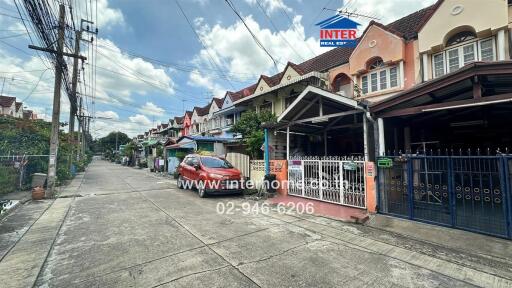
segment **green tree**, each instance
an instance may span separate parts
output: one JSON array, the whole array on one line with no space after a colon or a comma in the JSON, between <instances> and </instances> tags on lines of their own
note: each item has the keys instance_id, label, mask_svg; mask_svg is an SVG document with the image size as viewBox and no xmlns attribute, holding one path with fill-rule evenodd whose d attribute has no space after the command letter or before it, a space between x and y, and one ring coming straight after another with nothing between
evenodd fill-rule
<instances>
[{"instance_id":1,"label":"green tree","mask_svg":"<svg viewBox=\"0 0 512 288\"><path fill-rule=\"evenodd\" d=\"M256 113L255 111L248 111L243 113L240 119L233 126L231 130L232 132L241 134L245 145L247 153L254 159L258 158L261 154L261 149L260 149L264 142L264 133L261 127L262 123L276 123L276 118L274 114L270 112L265 111L260 113Z\"/></svg>"},{"instance_id":2,"label":"green tree","mask_svg":"<svg viewBox=\"0 0 512 288\"><path fill-rule=\"evenodd\" d=\"M104 153L110 151L116 151L119 146L120 145L125 144L131 141L131 140L125 133L119 132L112 132L107 135L107 136L97 139L94 143L93 148L94 152L102 152ZM117 147L116 148L116 144L117 142ZM116 140L117 137L117 141Z\"/></svg>"}]
</instances>

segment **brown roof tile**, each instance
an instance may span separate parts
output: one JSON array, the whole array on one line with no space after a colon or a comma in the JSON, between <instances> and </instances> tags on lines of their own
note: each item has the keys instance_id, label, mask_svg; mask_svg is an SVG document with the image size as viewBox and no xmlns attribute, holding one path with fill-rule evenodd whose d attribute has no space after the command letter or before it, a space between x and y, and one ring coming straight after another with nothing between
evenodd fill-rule
<instances>
[{"instance_id":1,"label":"brown roof tile","mask_svg":"<svg viewBox=\"0 0 512 288\"><path fill-rule=\"evenodd\" d=\"M224 98L215 98L214 96L213 101L215 101L216 104L219 109L222 108L223 102L224 102Z\"/></svg>"},{"instance_id":2,"label":"brown roof tile","mask_svg":"<svg viewBox=\"0 0 512 288\"><path fill-rule=\"evenodd\" d=\"M11 107L14 102L15 102L16 98L14 97L4 96L0 96L0 106L5 107Z\"/></svg>"},{"instance_id":3,"label":"brown roof tile","mask_svg":"<svg viewBox=\"0 0 512 288\"><path fill-rule=\"evenodd\" d=\"M442 1L439 1L435 4L430 6L412 13L406 16L386 25L387 28L400 33L403 38L407 40L413 39L417 37L417 34L424 24L430 18Z\"/></svg>"},{"instance_id":4,"label":"brown roof tile","mask_svg":"<svg viewBox=\"0 0 512 288\"><path fill-rule=\"evenodd\" d=\"M175 123L179 124L183 124L184 116L178 116L174 117L174 119Z\"/></svg>"},{"instance_id":5,"label":"brown roof tile","mask_svg":"<svg viewBox=\"0 0 512 288\"><path fill-rule=\"evenodd\" d=\"M209 111L211 105L211 101L209 104L203 107L194 107L194 111L195 109L197 114L199 116L204 116L208 114L209 112Z\"/></svg>"},{"instance_id":6,"label":"brown roof tile","mask_svg":"<svg viewBox=\"0 0 512 288\"><path fill-rule=\"evenodd\" d=\"M16 112L18 112L20 108L21 108L23 103L21 102L16 102L15 106L16 110Z\"/></svg>"}]
</instances>

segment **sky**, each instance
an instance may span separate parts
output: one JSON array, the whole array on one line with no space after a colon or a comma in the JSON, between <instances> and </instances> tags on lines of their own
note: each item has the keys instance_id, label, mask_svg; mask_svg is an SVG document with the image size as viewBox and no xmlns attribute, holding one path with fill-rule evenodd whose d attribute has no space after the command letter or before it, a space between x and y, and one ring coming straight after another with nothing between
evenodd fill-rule
<instances>
[{"instance_id":1,"label":"sky","mask_svg":"<svg viewBox=\"0 0 512 288\"><path fill-rule=\"evenodd\" d=\"M257 45L244 25L224 0L72 0L63 2L72 4L76 18L87 18L94 21L99 32L96 38L97 53L94 63L92 50L86 42L82 42L81 54L92 60L85 63L79 91L84 95L91 95L84 105L90 115L97 118L91 122L90 132L95 138L104 136L113 131L121 131L133 137L175 116L182 116L185 110L192 110L194 106L204 106L214 97L223 97L226 91L237 91L256 82L261 74L272 75L282 70L288 61L299 63L329 50L319 46L319 29L315 23L334 15L334 10L343 7L361 14L374 16L380 22L385 24L432 4L434 0L231 0L239 14L264 47L275 59L277 64ZM4 95L15 96L29 109L35 110L40 118L50 119L53 95L54 75L51 63L43 60L42 54L28 48L32 40L19 16L15 2L20 6L21 0L0 0L0 86ZM62 94L61 122L68 122L69 106L67 96ZM361 32L369 22L368 18L355 18L362 25ZM89 85L89 78L96 79L95 84ZM66 59L71 71L72 59ZM98 10L90 9L90 2ZM91 72L94 65L97 74Z\"/></svg>"}]
</instances>

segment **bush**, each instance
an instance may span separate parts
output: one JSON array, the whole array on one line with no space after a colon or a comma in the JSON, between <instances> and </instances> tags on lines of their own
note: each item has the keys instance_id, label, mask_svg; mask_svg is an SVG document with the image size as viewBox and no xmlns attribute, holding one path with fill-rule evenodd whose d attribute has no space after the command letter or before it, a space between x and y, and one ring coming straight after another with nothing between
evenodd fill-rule
<instances>
[{"instance_id":1,"label":"bush","mask_svg":"<svg viewBox=\"0 0 512 288\"><path fill-rule=\"evenodd\" d=\"M13 167L0 166L0 195L12 192L16 191L17 172Z\"/></svg>"}]
</instances>

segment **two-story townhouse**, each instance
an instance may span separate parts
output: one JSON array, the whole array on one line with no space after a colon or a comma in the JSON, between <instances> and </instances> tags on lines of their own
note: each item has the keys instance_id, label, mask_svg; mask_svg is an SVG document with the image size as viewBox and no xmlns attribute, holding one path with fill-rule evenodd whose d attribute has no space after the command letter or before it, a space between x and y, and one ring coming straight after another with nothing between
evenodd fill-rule
<instances>
[{"instance_id":1,"label":"two-story townhouse","mask_svg":"<svg viewBox=\"0 0 512 288\"><path fill-rule=\"evenodd\" d=\"M217 136L221 134L222 130L220 129L221 127L221 117L215 113L221 109L224 101L224 98L213 98L210 104L209 113L208 111L207 120L207 135L210 136Z\"/></svg>"},{"instance_id":2,"label":"two-story townhouse","mask_svg":"<svg viewBox=\"0 0 512 288\"><path fill-rule=\"evenodd\" d=\"M510 7L505 0L490 0L482 7L482 2L477 0L443 0L430 7L430 11L420 24L414 44L415 48L415 61L418 65L414 72L418 84L392 96L386 100L373 104L370 109L380 124L380 153L385 154L387 150L465 149L469 146L496 149L500 147L512 146L512 140L502 136L511 134L507 126L491 124L506 122L510 113L502 112L508 109L508 96L511 86L508 81L510 64ZM481 133L481 137L474 137L477 130Z\"/></svg>"},{"instance_id":3,"label":"two-story townhouse","mask_svg":"<svg viewBox=\"0 0 512 288\"><path fill-rule=\"evenodd\" d=\"M192 111L186 111L183 117L183 119L178 119L183 121L182 122L183 127L180 134L181 137L190 135L191 134L192 124Z\"/></svg>"},{"instance_id":4,"label":"two-story townhouse","mask_svg":"<svg viewBox=\"0 0 512 288\"><path fill-rule=\"evenodd\" d=\"M240 119L242 113L247 108L244 106L235 106L233 103L241 99L245 90L247 94L247 96L253 93L257 85L253 85L247 88L236 92L227 91L223 99L222 108L215 112L213 116L217 117L220 121L218 129L220 130L219 137L228 138L236 138L231 131L232 126Z\"/></svg>"},{"instance_id":5,"label":"two-story townhouse","mask_svg":"<svg viewBox=\"0 0 512 288\"><path fill-rule=\"evenodd\" d=\"M2 96L0 96L0 115L4 115L13 116L13 118L16 114L16 97Z\"/></svg>"},{"instance_id":6,"label":"two-story townhouse","mask_svg":"<svg viewBox=\"0 0 512 288\"><path fill-rule=\"evenodd\" d=\"M418 30L414 53L420 68L415 70L415 76L419 76L418 84L370 106L370 112L378 124L378 152L388 164L387 168L381 168L378 186L380 212L503 237L512 238L512 214L507 212L506 198L512 195L510 166L512 162L508 148L512 146L512 105L512 64L510 52L510 28L512 10L506 0L442 0L433 5L431 11L423 20Z\"/></svg>"},{"instance_id":7,"label":"two-story townhouse","mask_svg":"<svg viewBox=\"0 0 512 288\"><path fill-rule=\"evenodd\" d=\"M207 119L209 111L211 105L211 101L209 104L203 107L194 107L191 118L192 130L191 135L203 135L206 133L207 129Z\"/></svg>"},{"instance_id":8,"label":"two-story townhouse","mask_svg":"<svg viewBox=\"0 0 512 288\"><path fill-rule=\"evenodd\" d=\"M354 100L330 91L329 70L347 63L354 48L344 47L333 49L300 64L288 63L283 71L271 77L261 76L257 83L255 90L251 95L243 97L235 102L235 106L258 111L270 111L278 117L278 123L271 131L269 138L272 159L286 159L294 155L309 155L313 156L328 155L341 155L357 153L363 156L362 117L364 108ZM354 132L352 128L357 129L361 135L357 139L358 143L350 143L346 145L327 145L327 141L336 142L334 138L347 139L353 136ZM340 132L345 127L349 137ZM356 116L344 117L350 114Z\"/></svg>"}]
</instances>

